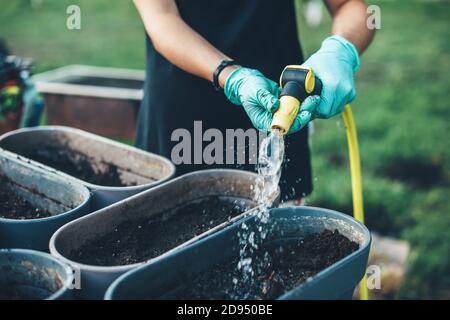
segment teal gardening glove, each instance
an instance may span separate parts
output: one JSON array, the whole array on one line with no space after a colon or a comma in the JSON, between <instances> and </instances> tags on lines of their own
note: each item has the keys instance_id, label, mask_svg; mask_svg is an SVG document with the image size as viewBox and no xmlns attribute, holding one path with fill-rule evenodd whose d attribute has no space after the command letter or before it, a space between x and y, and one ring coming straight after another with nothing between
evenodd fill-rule
<instances>
[{"instance_id":1,"label":"teal gardening glove","mask_svg":"<svg viewBox=\"0 0 450 320\"><path fill-rule=\"evenodd\" d=\"M273 113L278 110L280 103L278 97L281 91L277 83L265 77L262 73L257 70L245 68L241 67L233 71L227 78L224 88L225 95L233 104L242 105L250 119L254 127L262 131L269 131L272 123ZM290 134L298 131L310 121L311 115L319 101L318 97L309 97L303 103L301 109L289 131ZM309 112L301 112L306 110Z\"/></svg>"},{"instance_id":2,"label":"teal gardening glove","mask_svg":"<svg viewBox=\"0 0 450 320\"><path fill-rule=\"evenodd\" d=\"M340 113L347 104L354 100L356 93L354 79L354 73L358 70L360 62L357 50L349 41L339 36L333 36L324 40L320 49L303 64L312 68L315 74L322 82L322 92L320 98L316 96L308 97L301 105L299 112L288 133L290 134L298 131L302 128L313 118L329 118ZM279 101L278 97L280 90L276 83L264 77L262 73L257 70L240 67L233 71L227 79L224 88L225 94L230 101L237 105L242 105L253 124L259 130L268 131L272 122L273 114L279 107Z\"/></svg>"},{"instance_id":3,"label":"teal gardening glove","mask_svg":"<svg viewBox=\"0 0 450 320\"><path fill-rule=\"evenodd\" d=\"M232 72L228 77L225 83L224 92L229 101L236 105L242 105L250 119L254 127L260 130L265 131L269 130L272 119L272 115L279 107L279 101L278 97L280 90L278 84L267 78L258 70L241 67Z\"/></svg>"},{"instance_id":4,"label":"teal gardening glove","mask_svg":"<svg viewBox=\"0 0 450 320\"><path fill-rule=\"evenodd\" d=\"M339 36L331 36L323 41L321 48L314 54L310 58L305 61L304 65L311 67L316 76L322 81L322 92L320 98L320 102L316 109L313 117L324 118L329 118L343 111L345 105L353 101L356 95L354 76L355 72L359 69L360 62L358 53L353 44L344 38Z\"/></svg>"}]
</instances>

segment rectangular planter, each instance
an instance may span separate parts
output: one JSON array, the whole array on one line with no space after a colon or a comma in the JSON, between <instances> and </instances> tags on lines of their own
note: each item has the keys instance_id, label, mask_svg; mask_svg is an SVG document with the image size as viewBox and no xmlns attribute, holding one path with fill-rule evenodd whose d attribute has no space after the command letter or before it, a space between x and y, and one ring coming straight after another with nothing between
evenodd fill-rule
<instances>
[{"instance_id":1,"label":"rectangular planter","mask_svg":"<svg viewBox=\"0 0 450 320\"><path fill-rule=\"evenodd\" d=\"M32 79L36 82L37 90L43 94L47 112L48 125L65 125L85 130L97 134L110 137L128 139L134 139L135 135L137 114L143 95L143 86L145 75L144 71L136 70L97 67L78 65L72 65L35 75Z\"/></svg>"},{"instance_id":2,"label":"rectangular planter","mask_svg":"<svg viewBox=\"0 0 450 320\"><path fill-rule=\"evenodd\" d=\"M80 130L72 128L55 126L45 126L43 127L20 129L0 136L0 147L22 156L31 151L41 150L45 147L69 148L85 156L95 168L103 168L111 164L117 168L117 172L124 181L134 182L134 186L116 187L98 185L78 179L93 192L93 209L96 210L152 187L171 178L175 172L175 167L169 160L160 156L146 152L136 148ZM30 161L34 164L51 171L55 171L55 169L41 163ZM69 176L65 173L58 172L64 176Z\"/></svg>"},{"instance_id":3,"label":"rectangular planter","mask_svg":"<svg viewBox=\"0 0 450 320\"><path fill-rule=\"evenodd\" d=\"M194 200L209 196L225 196L251 200L255 199L253 187L257 175L246 171L217 169L194 172L180 177L103 209L66 225L56 232L52 238L50 248L52 254L76 268L81 270L81 284L82 290L78 293L78 297L101 299L105 291L112 281L125 272L136 267L141 263L117 266L103 266L87 265L69 259L70 253L90 241L98 238L115 230L121 223L141 218L152 218L163 217L163 213ZM252 209L219 224L183 243L180 243L165 253L150 260L157 260L164 256L219 230L249 214L256 209Z\"/></svg>"},{"instance_id":4,"label":"rectangular planter","mask_svg":"<svg viewBox=\"0 0 450 320\"><path fill-rule=\"evenodd\" d=\"M90 212L90 192L85 186L73 179L69 179L43 170L21 160L16 155L0 149L0 176L7 179L8 188L25 199L31 204L49 211L53 216L43 218L23 220L19 220L7 218L0 218L0 248L23 248L48 251L50 238L55 231L66 223Z\"/></svg>"},{"instance_id":5,"label":"rectangular planter","mask_svg":"<svg viewBox=\"0 0 450 320\"><path fill-rule=\"evenodd\" d=\"M294 208L273 209L270 214L269 224L274 227L265 239L265 243L272 241L282 241L302 238L306 235L320 232L327 229L332 231L336 229L343 235L359 244L359 249L315 275L299 286L279 296L278 299L351 299L353 290L365 273L371 240L370 234L366 227L347 215L326 209L307 207L297 207ZM106 294L105 299L170 299L173 293L184 285L188 284L199 275L219 264L224 264L239 256L239 242L237 234L242 231L243 223L249 227L255 223L255 216L250 216L232 225L189 246L155 261L150 262L121 276L111 285Z\"/></svg>"},{"instance_id":6,"label":"rectangular planter","mask_svg":"<svg viewBox=\"0 0 450 320\"><path fill-rule=\"evenodd\" d=\"M32 250L18 249L0 249L0 300L25 300L59 300L72 298L72 292L71 288L74 278L72 269L49 254Z\"/></svg>"}]
</instances>

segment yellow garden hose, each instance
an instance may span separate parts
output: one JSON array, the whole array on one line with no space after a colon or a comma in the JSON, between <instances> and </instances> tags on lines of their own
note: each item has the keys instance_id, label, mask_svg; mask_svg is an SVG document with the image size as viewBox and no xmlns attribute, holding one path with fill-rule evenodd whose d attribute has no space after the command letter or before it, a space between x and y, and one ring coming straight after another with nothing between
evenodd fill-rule
<instances>
[{"instance_id":1,"label":"yellow garden hose","mask_svg":"<svg viewBox=\"0 0 450 320\"><path fill-rule=\"evenodd\" d=\"M353 217L363 223L364 223L364 210L363 203L362 180L359 149L356 127L352 111L350 105L346 105L342 116L346 130L349 152L349 156L352 190L353 212ZM359 286L360 300L368 300L368 290L366 284L366 276L365 274Z\"/></svg>"}]
</instances>

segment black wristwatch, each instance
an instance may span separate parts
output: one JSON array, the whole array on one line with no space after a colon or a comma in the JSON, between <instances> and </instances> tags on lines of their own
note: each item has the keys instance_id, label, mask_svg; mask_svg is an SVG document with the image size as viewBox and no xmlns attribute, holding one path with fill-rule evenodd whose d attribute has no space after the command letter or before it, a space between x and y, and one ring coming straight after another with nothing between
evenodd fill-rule
<instances>
[{"instance_id":1,"label":"black wristwatch","mask_svg":"<svg viewBox=\"0 0 450 320\"><path fill-rule=\"evenodd\" d=\"M214 72L213 75L213 86L217 91L221 90L221 88L219 82L219 76L220 74L226 67L234 65L238 65L238 63L233 60L223 60L218 66Z\"/></svg>"}]
</instances>

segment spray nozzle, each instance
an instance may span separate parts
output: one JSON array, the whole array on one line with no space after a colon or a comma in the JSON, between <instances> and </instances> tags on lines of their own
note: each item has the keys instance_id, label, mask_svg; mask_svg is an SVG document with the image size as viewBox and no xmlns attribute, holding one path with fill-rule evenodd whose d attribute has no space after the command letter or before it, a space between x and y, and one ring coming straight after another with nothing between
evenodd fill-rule
<instances>
[{"instance_id":1,"label":"spray nozzle","mask_svg":"<svg viewBox=\"0 0 450 320\"><path fill-rule=\"evenodd\" d=\"M280 77L280 85L282 88L282 92L280 98L280 107L274 115L271 126L272 129L279 129L285 134L288 132L297 115L298 114L301 102L309 96L314 95L320 95L322 88L322 84L320 80L314 76L312 69L310 67L298 65L291 65L286 67L285 68Z\"/></svg>"}]
</instances>

